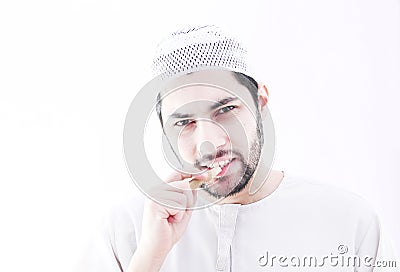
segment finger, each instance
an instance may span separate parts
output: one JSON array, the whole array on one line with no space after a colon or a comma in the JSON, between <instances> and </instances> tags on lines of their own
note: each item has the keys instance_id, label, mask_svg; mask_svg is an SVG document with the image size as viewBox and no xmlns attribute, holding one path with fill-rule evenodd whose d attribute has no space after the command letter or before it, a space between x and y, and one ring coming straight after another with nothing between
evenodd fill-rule
<instances>
[{"instance_id":1,"label":"finger","mask_svg":"<svg viewBox=\"0 0 400 272\"><path fill-rule=\"evenodd\" d=\"M188 208L193 206L193 200L194 202L193 195L193 194L191 190L186 190L182 193L184 193L186 197L186 207Z\"/></svg>"},{"instance_id":2,"label":"finger","mask_svg":"<svg viewBox=\"0 0 400 272\"><path fill-rule=\"evenodd\" d=\"M172 200L178 203L181 208L193 207L194 201L193 194L188 181L182 180L184 181L175 181L168 184L159 185L151 190L149 193L152 198L165 205L165 200ZM180 197L179 194L185 196L184 203L181 195Z\"/></svg>"},{"instance_id":3,"label":"finger","mask_svg":"<svg viewBox=\"0 0 400 272\"><path fill-rule=\"evenodd\" d=\"M197 193L198 194L197 190L192 190L193 201L191 207L191 208L195 207L195 206L197 202L197 195L198 197Z\"/></svg>"},{"instance_id":4,"label":"finger","mask_svg":"<svg viewBox=\"0 0 400 272\"><path fill-rule=\"evenodd\" d=\"M185 180L174 181L167 184L163 187L165 190L181 192L187 191L191 190L189 183L190 180L184 179Z\"/></svg>"},{"instance_id":5,"label":"finger","mask_svg":"<svg viewBox=\"0 0 400 272\"><path fill-rule=\"evenodd\" d=\"M173 220L170 221L175 222L177 222L175 223L181 222L184 216L185 216L185 212L181 212L183 211L179 212L173 216Z\"/></svg>"},{"instance_id":6,"label":"finger","mask_svg":"<svg viewBox=\"0 0 400 272\"><path fill-rule=\"evenodd\" d=\"M174 217L178 214L180 213L184 213L184 211L178 209L170 208L165 208L163 209L158 211L159 214L162 219L169 219L170 217Z\"/></svg>"},{"instance_id":7,"label":"finger","mask_svg":"<svg viewBox=\"0 0 400 272\"><path fill-rule=\"evenodd\" d=\"M162 183L157 185L153 187L150 191L154 192L159 191L164 191L162 190L168 191L183 192L184 190L190 188L186 185L188 184L188 180L180 180L176 181L172 181L168 183Z\"/></svg>"},{"instance_id":8,"label":"finger","mask_svg":"<svg viewBox=\"0 0 400 272\"><path fill-rule=\"evenodd\" d=\"M165 206L183 209L187 208L188 204L188 199L186 194L182 193L167 191L163 191L153 194L154 201L155 200L158 204Z\"/></svg>"},{"instance_id":9,"label":"finger","mask_svg":"<svg viewBox=\"0 0 400 272\"><path fill-rule=\"evenodd\" d=\"M168 182L183 180L183 179L192 177L192 175L179 172L175 172L177 171L174 172L168 176L165 180L165 182L170 183Z\"/></svg>"},{"instance_id":10,"label":"finger","mask_svg":"<svg viewBox=\"0 0 400 272\"><path fill-rule=\"evenodd\" d=\"M189 208L194 207L194 206L197 201L197 190L193 190L191 189L189 181L188 181L182 180L184 181L178 181L172 182L168 185L172 185L174 186L170 186L166 185L170 188L166 188L166 190L174 192L184 193L187 197L188 206Z\"/></svg>"}]
</instances>

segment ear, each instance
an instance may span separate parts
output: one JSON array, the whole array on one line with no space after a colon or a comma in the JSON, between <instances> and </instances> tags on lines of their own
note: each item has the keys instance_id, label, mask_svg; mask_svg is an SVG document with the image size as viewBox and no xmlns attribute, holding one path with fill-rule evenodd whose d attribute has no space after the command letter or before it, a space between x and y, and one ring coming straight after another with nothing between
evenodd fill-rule
<instances>
[{"instance_id":1,"label":"ear","mask_svg":"<svg viewBox=\"0 0 400 272\"><path fill-rule=\"evenodd\" d=\"M259 83L258 84L258 99L259 109L262 119L264 119L267 113L267 105L269 97L269 93L267 88L265 84L261 82Z\"/></svg>"}]
</instances>

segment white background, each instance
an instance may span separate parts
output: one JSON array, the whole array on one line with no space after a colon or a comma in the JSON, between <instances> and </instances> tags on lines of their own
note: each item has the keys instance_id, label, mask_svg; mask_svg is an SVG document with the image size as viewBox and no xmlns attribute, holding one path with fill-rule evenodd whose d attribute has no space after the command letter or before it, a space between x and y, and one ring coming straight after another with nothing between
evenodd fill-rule
<instances>
[{"instance_id":1,"label":"white background","mask_svg":"<svg viewBox=\"0 0 400 272\"><path fill-rule=\"evenodd\" d=\"M109 207L132 193L135 189L125 166L122 147L122 135L125 114L135 94L151 77L149 68L156 44L168 33L189 24L214 23L237 33L248 46L256 80L266 82L270 92L270 107L276 127L277 141L276 169L285 170L339 186L355 192L367 199L380 215L387 233L396 249L400 252L400 215L398 211L400 186L400 131L399 126L400 106L400 2L395 0L269 1L144 1L140 2L120 0L20 1L1 1L0 8L0 265L0 271L71 271L87 239Z\"/></svg>"}]
</instances>

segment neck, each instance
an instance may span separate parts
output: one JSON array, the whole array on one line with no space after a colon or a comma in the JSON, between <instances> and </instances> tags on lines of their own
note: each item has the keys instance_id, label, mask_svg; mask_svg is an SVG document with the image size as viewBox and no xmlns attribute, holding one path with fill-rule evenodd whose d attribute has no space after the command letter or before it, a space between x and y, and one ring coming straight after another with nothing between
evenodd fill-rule
<instances>
[{"instance_id":1,"label":"neck","mask_svg":"<svg viewBox=\"0 0 400 272\"><path fill-rule=\"evenodd\" d=\"M226 198L219 202L219 204L244 204L242 205L253 203L267 197L271 194L277 189L281 182L283 178L283 172L271 169L271 170L268 174L269 168L263 160L261 160L258 166L256 171L251 179L243 190L236 194L232 196Z\"/></svg>"}]
</instances>

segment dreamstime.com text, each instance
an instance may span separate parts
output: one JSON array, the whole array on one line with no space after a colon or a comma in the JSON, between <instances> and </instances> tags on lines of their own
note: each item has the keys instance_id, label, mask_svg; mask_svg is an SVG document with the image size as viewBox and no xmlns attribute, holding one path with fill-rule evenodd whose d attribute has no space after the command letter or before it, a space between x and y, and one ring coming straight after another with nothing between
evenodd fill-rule
<instances>
[{"instance_id":1,"label":"dreamstime.com text","mask_svg":"<svg viewBox=\"0 0 400 272\"><path fill-rule=\"evenodd\" d=\"M258 258L258 264L263 267L322 267L326 266L337 267L384 267L388 268L397 267L397 261L393 260L377 260L370 256L366 256L348 255L348 247L345 245L339 245L337 249L337 254L331 253L330 255L320 256L315 256L309 255L301 256L291 255L293 256L278 255L274 255L267 251L262 255Z\"/></svg>"}]
</instances>

